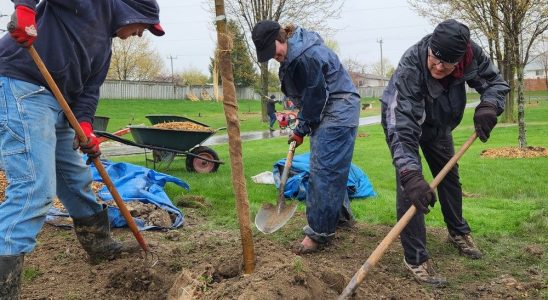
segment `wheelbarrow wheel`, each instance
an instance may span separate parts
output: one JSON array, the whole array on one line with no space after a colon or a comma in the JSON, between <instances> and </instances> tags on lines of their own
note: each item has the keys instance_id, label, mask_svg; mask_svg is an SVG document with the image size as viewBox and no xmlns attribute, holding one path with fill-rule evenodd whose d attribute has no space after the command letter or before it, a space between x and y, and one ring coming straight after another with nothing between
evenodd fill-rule
<instances>
[{"instance_id":1,"label":"wheelbarrow wheel","mask_svg":"<svg viewBox=\"0 0 548 300\"><path fill-rule=\"evenodd\" d=\"M217 153L212 149L208 147L203 146L199 146L191 150L191 153L196 155L200 157L190 155L187 155L186 160L186 169L190 172L203 173L207 173L216 172L218 169L220 164L200 159L201 157L212 160L219 160Z\"/></svg>"}]
</instances>

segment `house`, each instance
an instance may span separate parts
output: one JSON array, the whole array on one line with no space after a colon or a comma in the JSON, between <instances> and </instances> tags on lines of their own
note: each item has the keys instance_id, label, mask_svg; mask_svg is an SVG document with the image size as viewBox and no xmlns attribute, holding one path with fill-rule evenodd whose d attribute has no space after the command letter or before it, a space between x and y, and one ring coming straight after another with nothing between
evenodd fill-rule
<instances>
[{"instance_id":1,"label":"house","mask_svg":"<svg viewBox=\"0 0 548 300\"><path fill-rule=\"evenodd\" d=\"M526 91L531 91L548 90L548 75L547 71L548 67L548 53L546 52L536 57L525 66L524 71L524 82Z\"/></svg>"},{"instance_id":2,"label":"house","mask_svg":"<svg viewBox=\"0 0 548 300\"><path fill-rule=\"evenodd\" d=\"M358 88L361 87L384 87L388 85L389 79L388 77L381 76L373 74L363 73L359 72L349 71L349 73L355 86Z\"/></svg>"}]
</instances>

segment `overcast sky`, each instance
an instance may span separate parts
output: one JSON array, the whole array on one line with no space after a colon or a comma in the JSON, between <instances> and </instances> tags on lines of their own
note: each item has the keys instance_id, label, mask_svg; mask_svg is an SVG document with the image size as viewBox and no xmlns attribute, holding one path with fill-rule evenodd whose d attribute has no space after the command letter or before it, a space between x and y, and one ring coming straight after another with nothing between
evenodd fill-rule
<instances>
[{"instance_id":1,"label":"overcast sky","mask_svg":"<svg viewBox=\"0 0 548 300\"><path fill-rule=\"evenodd\" d=\"M380 60L380 46L379 42L382 38L383 57L389 59L392 65L396 65L403 52L422 37L433 30L433 26L425 19L419 16L411 9L406 0L388 0L380 1L346 0L342 10L340 19L329 21L329 25L338 30L333 38L339 46L339 55L341 59L351 58L367 64L372 64ZM160 20L167 34L162 37L155 37L148 33L152 43L164 60L167 72L171 71L169 56L173 58L173 66L175 73L191 68L196 68L207 74L208 70L209 59L212 55L216 41L216 33L213 24L213 14L208 11L204 0L159 0L160 8ZM0 0L0 14L10 15L13 10L13 4L7 0ZM5 28L9 17L0 17L0 28ZM297 25L299 20L294 20Z\"/></svg>"}]
</instances>

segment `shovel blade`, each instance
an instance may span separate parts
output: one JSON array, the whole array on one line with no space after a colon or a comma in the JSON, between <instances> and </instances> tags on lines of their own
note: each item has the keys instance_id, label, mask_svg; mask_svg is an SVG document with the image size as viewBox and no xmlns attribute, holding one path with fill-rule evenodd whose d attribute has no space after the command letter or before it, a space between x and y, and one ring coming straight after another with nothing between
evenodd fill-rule
<instances>
[{"instance_id":1,"label":"shovel blade","mask_svg":"<svg viewBox=\"0 0 548 300\"><path fill-rule=\"evenodd\" d=\"M298 203L294 202L295 203L285 204L284 202L280 202L276 205L268 203L263 205L260 209L256 215L255 220L255 224L258 230L266 234L272 233L276 231L285 225L291 218L294 214L297 208Z\"/></svg>"}]
</instances>

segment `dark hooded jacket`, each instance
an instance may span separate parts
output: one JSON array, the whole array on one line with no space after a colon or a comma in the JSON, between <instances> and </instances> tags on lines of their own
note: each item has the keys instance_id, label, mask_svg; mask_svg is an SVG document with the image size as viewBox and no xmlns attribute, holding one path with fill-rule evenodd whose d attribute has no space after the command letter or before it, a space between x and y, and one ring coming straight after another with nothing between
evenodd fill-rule
<instances>
[{"instance_id":1,"label":"dark hooded jacket","mask_svg":"<svg viewBox=\"0 0 548 300\"><path fill-rule=\"evenodd\" d=\"M497 108L497 112L500 116L504 109L505 97L509 90L508 84L503 80L494 64L478 45L471 41L473 56L471 63L465 68L463 77L459 79L453 79L449 74L446 88L439 80L432 78L427 66L428 46L431 35L428 35L406 51L382 96L381 100L383 105L383 123L387 136L387 141L392 154L395 167L401 172L405 170L421 170L418 150L419 146L419 140L426 126L429 132L437 132L443 134L448 134L461 122L466 104L466 97L465 82L481 94L480 100L494 104Z\"/></svg>"},{"instance_id":2,"label":"dark hooded jacket","mask_svg":"<svg viewBox=\"0 0 548 300\"><path fill-rule=\"evenodd\" d=\"M155 0L44 0L37 5L37 1L31 0L14 0L14 5L24 5L37 10L36 18L38 37L33 44L73 111L78 121L92 122L99 99L99 90L105 79L110 65L112 39L115 35L117 30L125 25L137 23L154 24L159 23L159 9ZM0 76L6 76L44 86L48 85L33 61L27 50L17 45L10 35L6 34L0 40Z\"/></svg>"},{"instance_id":3,"label":"dark hooded jacket","mask_svg":"<svg viewBox=\"0 0 548 300\"><path fill-rule=\"evenodd\" d=\"M310 133L311 129L317 127L321 120L321 114L328 102L340 98L347 97L351 93L359 96L348 73L340 62L336 54L324 45L322 38L316 33L297 27L294 33L288 40L288 50L287 57L281 65L279 71L279 76L282 87L282 92L287 96L295 100L296 106L300 108L299 117L299 125L294 131L299 135L304 136ZM346 126L357 126L357 121L353 123Z\"/></svg>"}]
</instances>

